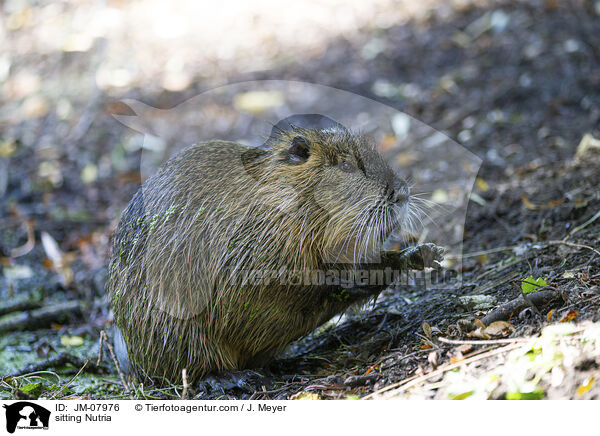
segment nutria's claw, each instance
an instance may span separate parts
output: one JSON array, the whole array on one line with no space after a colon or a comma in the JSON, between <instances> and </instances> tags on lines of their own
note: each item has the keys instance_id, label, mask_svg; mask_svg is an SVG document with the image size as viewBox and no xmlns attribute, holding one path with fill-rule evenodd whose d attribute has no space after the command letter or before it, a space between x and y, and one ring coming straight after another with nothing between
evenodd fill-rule
<instances>
[{"instance_id":1,"label":"nutria's claw","mask_svg":"<svg viewBox=\"0 0 600 436\"><path fill-rule=\"evenodd\" d=\"M400 251L387 251L382 254L383 262L395 268L405 270L409 269L422 270L428 267L439 269L442 266L438 263L443 260L443 253L445 249L434 244L430 243L426 243L414 247L410 247Z\"/></svg>"},{"instance_id":2,"label":"nutria's claw","mask_svg":"<svg viewBox=\"0 0 600 436\"><path fill-rule=\"evenodd\" d=\"M415 247L420 257L420 262L417 264L421 267L416 269L422 269L428 267L439 269L441 268L440 262L443 260L443 254L445 250L444 248L435 245L431 243L427 243Z\"/></svg>"}]
</instances>

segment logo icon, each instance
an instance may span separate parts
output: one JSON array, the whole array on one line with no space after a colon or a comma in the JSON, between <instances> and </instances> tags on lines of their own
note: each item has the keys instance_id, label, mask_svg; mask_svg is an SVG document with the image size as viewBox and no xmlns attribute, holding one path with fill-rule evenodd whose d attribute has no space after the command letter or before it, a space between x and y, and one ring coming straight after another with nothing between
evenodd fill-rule
<instances>
[{"instance_id":1,"label":"logo icon","mask_svg":"<svg viewBox=\"0 0 600 436\"><path fill-rule=\"evenodd\" d=\"M51 412L43 407L31 402L22 401L8 405L4 405L6 417L6 428L9 433L14 433L16 428L23 429L48 429L50 416Z\"/></svg>"}]
</instances>

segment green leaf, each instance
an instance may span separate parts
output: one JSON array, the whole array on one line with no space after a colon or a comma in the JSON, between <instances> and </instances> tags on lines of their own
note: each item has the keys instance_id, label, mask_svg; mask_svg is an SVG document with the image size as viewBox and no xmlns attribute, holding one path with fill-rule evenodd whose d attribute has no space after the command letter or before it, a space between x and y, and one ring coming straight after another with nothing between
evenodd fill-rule
<instances>
[{"instance_id":1,"label":"green leaf","mask_svg":"<svg viewBox=\"0 0 600 436\"><path fill-rule=\"evenodd\" d=\"M541 278L534 279L532 275L523 280L522 283L521 288L524 294L533 293L531 292L536 292L542 287L547 286L547 283L545 279L540 277Z\"/></svg>"},{"instance_id":2,"label":"green leaf","mask_svg":"<svg viewBox=\"0 0 600 436\"><path fill-rule=\"evenodd\" d=\"M42 392L43 386L41 383L34 383L32 384L28 384L21 387L20 390L24 393L28 395L36 398L39 397Z\"/></svg>"},{"instance_id":3,"label":"green leaf","mask_svg":"<svg viewBox=\"0 0 600 436\"><path fill-rule=\"evenodd\" d=\"M515 392L509 392L505 395L507 400L537 400L545 398L545 392L538 388L531 392L527 392L523 393L517 391Z\"/></svg>"},{"instance_id":4,"label":"green leaf","mask_svg":"<svg viewBox=\"0 0 600 436\"><path fill-rule=\"evenodd\" d=\"M469 391L458 394L448 396L450 400L463 400L469 397L474 394L474 391Z\"/></svg>"},{"instance_id":5,"label":"green leaf","mask_svg":"<svg viewBox=\"0 0 600 436\"><path fill-rule=\"evenodd\" d=\"M84 341L82 337L78 336L62 336L61 338L61 342L63 346L70 347L77 347L83 345Z\"/></svg>"}]
</instances>

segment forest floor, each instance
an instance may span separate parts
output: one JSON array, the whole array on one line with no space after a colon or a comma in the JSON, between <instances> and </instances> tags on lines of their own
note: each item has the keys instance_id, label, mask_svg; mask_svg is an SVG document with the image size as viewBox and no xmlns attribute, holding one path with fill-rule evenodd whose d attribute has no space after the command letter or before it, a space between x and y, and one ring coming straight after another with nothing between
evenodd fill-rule
<instances>
[{"instance_id":1,"label":"forest floor","mask_svg":"<svg viewBox=\"0 0 600 436\"><path fill-rule=\"evenodd\" d=\"M206 383L188 388L189 399L238 398L267 399L312 398L495 398L600 399L600 101L600 3L592 1L453 1L379 28L364 25L342 37L331 38L303 54L269 53L269 67L249 74L243 64L213 62L209 74L183 80L180 73L167 77L170 90L133 81L121 88L99 87L97 83L118 82L123 75L105 66L105 44L100 40L77 50L46 51L34 49L27 23L50 8L5 7L2 20L11 47L0 58L0 83L4 99L0 122L0 333L0 398L180 398L183 386L157 387L132 383L127 393L106 349L101 364L96 364L101 329L109 333L112 319L104 288L111 236L121 211L140 185L140 135L117 122L109 113L119 98L137 98L156 107L170 107L220 83L262 79L283 79L318 83L342 89L388 104L449 136L484 160L466 214L460 287L438 290L400 287L384 292L375 303L352 311L296 343L266 369L223 392ZM61 2L57 16L75 17L75 11Z\"/></svg>"}]
</instances>

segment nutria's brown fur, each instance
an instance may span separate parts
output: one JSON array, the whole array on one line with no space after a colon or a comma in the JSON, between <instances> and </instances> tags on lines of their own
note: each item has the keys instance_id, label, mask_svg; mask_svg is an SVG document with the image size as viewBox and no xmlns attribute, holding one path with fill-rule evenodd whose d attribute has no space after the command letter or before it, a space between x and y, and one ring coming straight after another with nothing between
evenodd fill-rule
<instances>
[{"instance_id":1,"label":"nutria's brown fur","mask_svg":"<svg viewBox=\"0 0 600 436\"><path fill-rule=\"evenodd\" d=\"M288 345L362 298L339 292L340 286L320 283L299 285L282 279L286 271L300 272L347 268L366 263L380 251L382 241L390 230L404 224L408 215L409 193L407 184L395 175L367 138L339 126L320 130L293 127L280 131L261 149L251 149L232 142L214 141L191 146L166 162L138 191L124 212L115 236L108 285L116 322L122 332L133 369L157 379L180 380L181 370L186 367L189 380L193 381L210 371L261 366ZM257 272L272 274L270 280L243 280Z\"/></svg>"}]
</instances>

